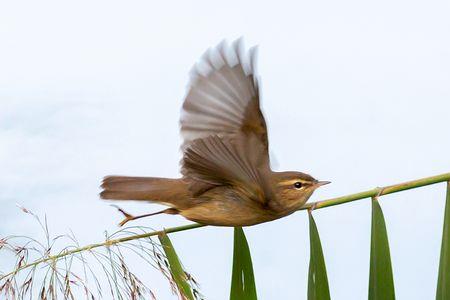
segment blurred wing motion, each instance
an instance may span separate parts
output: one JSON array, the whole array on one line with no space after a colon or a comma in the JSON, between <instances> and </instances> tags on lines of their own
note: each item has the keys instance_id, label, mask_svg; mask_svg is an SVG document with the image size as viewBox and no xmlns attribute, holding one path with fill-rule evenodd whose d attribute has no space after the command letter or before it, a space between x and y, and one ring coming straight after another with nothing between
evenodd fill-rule
<instances>
[{"instance_id":1,"label":"blurred wing motion","mask_svg":"<svg viewBox=\"0 0 450 300\"><path fill-rule=\"evenodd\" d=\"M237 136L232 140L228 138L215 135L193 141L186 150L182 162L182 172L186 179L192 182L191 191L195 194L200 194L204 192L203 187L207 188L217 186L232 186L245 198L264 204L271 198L272 194L268 188L269 171L268 162L264 147L254 134L247 136Z\"/></svg>"},{"instance_id":2,"label":"blurred wing motion","mask_svg":"<svg viewBox=\"0 0 450 300\"><path fill-rule=\"evenodd\" d=\"M270 199L271 191L267 190L267 181L269 170L268 141L266 125L260 106L258 83L255 73L255 50L251 49L247 54L244 50L242 42L238 40L229 47L224 41L216 48L206 52L191 73L191 82L183 106L181 121L181 133L184 140L182 148L184 152L182 163L182 173L188 181L192 192L197 195L215 186L226 185L231 185L243 191L249 198L264 203Z\"/></svg>"},{"instance_id":3,"label":"blurred wing motion","mask_svg":"<svg viewBox=\"0 0 450 300\"><path fill-rule=\"evenodd\" d=\"M183 106L181 118L181 133L184 140L183 149L196 139L203 138L213 135L221 137L226 136L233 138L242 134L254 134L263 146L266 154L268 153L268 142L266 124L260 106L258 82L255 72L255 47L246 53L242 43L239 39L230 46L223 42L213 49L207 51L191 72L191 80Z\"/></svg>"}]
</instances>

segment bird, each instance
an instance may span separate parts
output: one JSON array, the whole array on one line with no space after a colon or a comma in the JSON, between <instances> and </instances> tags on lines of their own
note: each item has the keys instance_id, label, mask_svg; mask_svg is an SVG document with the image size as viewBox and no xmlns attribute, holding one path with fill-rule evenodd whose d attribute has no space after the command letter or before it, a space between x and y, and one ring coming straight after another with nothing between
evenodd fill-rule
<instances>
[{"instance_id":1,"label":"bird","mask_svg":"<svg viewBox=\"0 0 450 300\"><path fill-rule=\"evenodd\" d=\"M238 227L249 226L282 218L300 209L307 201L316 189L331 182L317 180L306 173L294 171L273 172L270 165L268 136L266 122L260 106L260 80L256 70L256 46L246 50L241 38L231 43L224 41L206 51L190 72L190 78L181 111L180 128L182 140L181 178L107 176L102 179L100 198L108 200L133 200L161 204L169 207L161 211L135 216L130 214L118 207L125 217L119 225L123 225L129 221L158 214L178 214L191 221L206 225Z\"/></svg>"}]
</instances>

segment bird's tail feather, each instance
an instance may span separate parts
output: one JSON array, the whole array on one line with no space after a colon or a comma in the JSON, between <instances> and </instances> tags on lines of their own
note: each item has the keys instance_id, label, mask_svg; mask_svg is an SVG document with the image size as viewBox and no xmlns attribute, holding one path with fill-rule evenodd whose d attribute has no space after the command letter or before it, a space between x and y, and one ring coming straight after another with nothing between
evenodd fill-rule
<instances>
[{"instance_id":1,"label":"bird's tail feather","mask_svg":"<svg viewBox=\"0 0 450 300\"><path fill-rule=\"evenodd\" d=\"M181 179L176 179L149 177L108 176L103 179L101 187L103 189L99 196L103 199L114 200L127 200L150 201L170 206L175 208L182 209L188 204L190 198L187 184Z\"/></svg>"}]
</instances>

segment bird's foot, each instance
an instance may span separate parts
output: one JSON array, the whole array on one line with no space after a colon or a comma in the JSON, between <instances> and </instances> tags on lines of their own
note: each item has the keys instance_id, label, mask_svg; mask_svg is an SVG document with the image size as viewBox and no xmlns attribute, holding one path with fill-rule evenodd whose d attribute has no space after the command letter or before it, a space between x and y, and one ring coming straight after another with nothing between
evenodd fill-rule
<instances>
[{"instance_id":1,"label":"bird's foot","mask_svg":"<svg viewBox=\"0 0 450 300\"><path fill-rule=\"evenodd\" d=\"M179 212L177 209L173 208L164 209L164 210L152 213L145 214L136 216L130 214L125 211L119 207L115 205L112 205L117 208L119 212L121 212L124 216L125 217L118 225L121 227L130 221L142 218L159 214L163 213L170 214L178 214Z\"/></svg>"},{"instance_id":2,"label":"bird's foot","mask_svg":"<svg viewBox=\"0 0 450 300\"><path fill-rule=\"evenodd\" d=\"M377 199L384 193L385 187L377 187L376 189L378 190L377 194L371 198Z\"/></svg>"},{"instance_id":3,"label":"bird's foot","mask_svg":"<svg viewBox=\"0 0 450 300\"><path fill-rule=\"evenodd\" d=\"M119 207L115 205L111 205L117 208L117 210L123 214L124 218L118 225L118 226L122 227L124 225L128 222L136 219L136 217L126 212L126 211Z\"/></svg>"},{"instance_id":4,"label":"bird's foot","mask_svg":"<svg viewBox=\"0 0 450 300\"><path fill-rule=\"evenodd\" d=\"M317 206L317 202L314 202L310 204L312 205L308 207L308 212L310 213L314 210L315 210Z\"/></svg>"}]
</instances>

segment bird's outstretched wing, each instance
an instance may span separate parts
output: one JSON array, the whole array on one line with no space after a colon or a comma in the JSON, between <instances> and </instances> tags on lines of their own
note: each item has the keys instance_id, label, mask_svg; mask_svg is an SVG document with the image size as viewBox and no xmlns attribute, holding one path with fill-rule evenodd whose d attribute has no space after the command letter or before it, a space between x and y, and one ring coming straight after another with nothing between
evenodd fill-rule
<instances>
[{"instance_id":1,"label":"bird's outstretched wing","mask_svg":"<svg viewBox=\"0 0 450 300\"><path fill-rule=\"evenodd\" d=\"M265 120L260 108L260 103L258 81L255 71L255 47L246 52L240 39L229 45L224 41L216 47L207 51L191 72L191 79L183 105L180 123L182 136L184 140L182 149L186 149L194 140L214 135L221 137L227 136L232 139L242 134L247 135L251 134L255 136L263 147L264 152L268 157L268 140Z\"/></svg>"},{"instance_id":2,"label":"bird's outstretched wing","mask_svg":"<svg viewBox=\"0 0 450 300\"><path fill-rule=\"evenodd\" d=\"M193 141L185 150L184 156L182 160L182 173L185 179L193 183L191 187L194 194L202 193L202 183L208 186L231 186L238 192L248 199L265 204L272 198L272 191L269 189L270 185L269 168L267 156L263 145L254 134L236 136L232 139L215 135Z\"/></svg>"}]
</instances>

